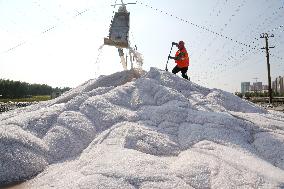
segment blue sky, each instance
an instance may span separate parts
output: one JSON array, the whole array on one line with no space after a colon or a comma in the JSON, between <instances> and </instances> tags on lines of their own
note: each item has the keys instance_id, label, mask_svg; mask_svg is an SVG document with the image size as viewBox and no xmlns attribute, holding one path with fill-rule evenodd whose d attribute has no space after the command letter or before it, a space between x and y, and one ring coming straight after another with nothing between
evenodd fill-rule
<instances>
[{"instance_id":1,"label":"blue sky","mask_svg":"<svg viewBox=\"0 0 284 189\"><path fill-rule=\"evenodd\" d=\"M265 45L264 39L259 38L261 33L273 30L275 37L269 39L270 45L276 47L271 52L271 71L272 79L280 75L284 75L284 47L283 29L284 20L284 0L241 0L237 1L229 0L179 0L175 1L165 0L141 0L135 5L131 5L127 7L130 12L130 41L132 45L137 45L138 51L142 53L144 58L143 68L148 71L150 67L157 67L164 70L172 41L184 40L191 59L189 71L192 81L209 88L220 88L232 92L239 90L241 81L256 81L252 78L256 78L266 84L267 76L265 53L258 49ZM74 87L90 79L122 70L117 51L114 47L104 47L98 59L99 49L103 42L103 38L107 36L110 23L114 8L110 6L115 0L7 0L0 0L0 78L25 81L32 83L44 83L61 87L65 86ZM170 71L174 66L174 62L170 61L169 66ZM189 21L184 22L174 17ZM250 47L239 44L241 43L252 46ZM154 9L144 6L151 5ZM124 2L136 2L131 0ZM250 48L255 46L257 50Z\"/></svg>"}]
</instances>

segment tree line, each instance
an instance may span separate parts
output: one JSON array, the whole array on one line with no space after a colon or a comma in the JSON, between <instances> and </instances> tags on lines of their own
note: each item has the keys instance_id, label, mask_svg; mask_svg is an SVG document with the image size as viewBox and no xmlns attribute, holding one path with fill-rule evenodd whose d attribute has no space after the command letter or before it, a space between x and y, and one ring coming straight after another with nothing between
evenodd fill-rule
<instances>
[{"instance_id":1,"label":"tree line","mask_svg":"<svg viewBox=\"0 0 284 189\"><path fill-rule=\"evenodd\" d=\"M71 89L67 87L63 88L52 88L51 86L44 84L30 84L25 82L17 81L10 80L0 79L0 98L23 98L32 96L47 95L51 95L53 91L54 92L64 92L68 90L70 90Z\"/></svg>"}]
</instances>

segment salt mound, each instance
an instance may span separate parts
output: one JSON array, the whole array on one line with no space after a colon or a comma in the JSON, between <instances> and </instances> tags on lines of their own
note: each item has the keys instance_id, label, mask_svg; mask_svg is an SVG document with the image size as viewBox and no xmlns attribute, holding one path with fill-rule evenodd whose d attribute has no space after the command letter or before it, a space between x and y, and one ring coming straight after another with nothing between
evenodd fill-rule
<instances>
[{"instance_id":1,"label":"salt mound","mask_svg":"<svg viewBox=\"0 0 284 189\"><path fill-rule=\"evenodd\" d=\"M178 77L170 73L153 68L148 73L135 70L119 72L108 76L102 76L95 80L90 80L56 99L1 114L0 119L0 183L3 184L30 179L23 187L30 188L191 188L279 188L284 187L284 116L275 112L269 112L255 105L224 91L216 89L208 89Z\"/></svg>"}]
</instances>

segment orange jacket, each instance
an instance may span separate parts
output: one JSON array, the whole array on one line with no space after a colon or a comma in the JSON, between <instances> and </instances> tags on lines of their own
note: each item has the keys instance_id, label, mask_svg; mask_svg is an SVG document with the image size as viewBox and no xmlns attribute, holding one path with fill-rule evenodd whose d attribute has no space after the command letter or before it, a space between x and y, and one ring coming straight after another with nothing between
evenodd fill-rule
<instances>
[{"instance_id":1,"label":"orange jacket","mask_svg":"<svg viewBox=\"0 0 284 189\"><path fill-rule=\"evenodd\" d=\"M189 57L187 52L185 48L181 49L183 50L178 50L175 55L175 57L179 57L180 55L180 60L175 60L176 63L179 68L181 68L188 67L189 65Z\"/></svg>"}]
</instances>

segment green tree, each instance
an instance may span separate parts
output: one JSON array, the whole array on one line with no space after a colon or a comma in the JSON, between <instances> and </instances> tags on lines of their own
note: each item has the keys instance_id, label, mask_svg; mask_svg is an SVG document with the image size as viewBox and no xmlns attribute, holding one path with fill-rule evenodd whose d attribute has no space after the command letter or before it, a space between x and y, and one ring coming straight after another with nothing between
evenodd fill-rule
<instances>
[{"instance_id":1,"label":"green tree","mask_svg":"<svg viewBox=\"0 0 284 189\"><path fill-rule=\"evenodd\" d=\"M51 86L44 84L30 84L25 82L0 79L0 98L23 98L28 96L45 95L51 95L51 93L55 90L57 90L61 92L65 92L66 91L71 89L67 87L66 87L62 89L60 88L52 88Z\"/></svg>"}]
</instances>

